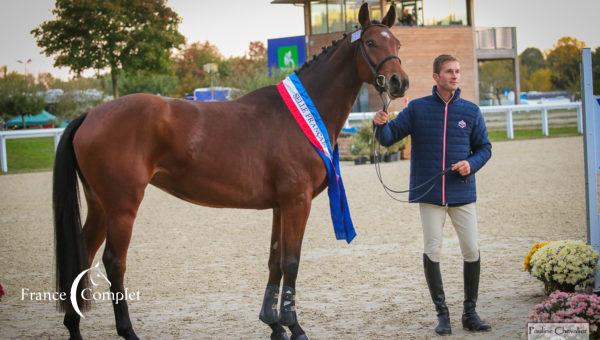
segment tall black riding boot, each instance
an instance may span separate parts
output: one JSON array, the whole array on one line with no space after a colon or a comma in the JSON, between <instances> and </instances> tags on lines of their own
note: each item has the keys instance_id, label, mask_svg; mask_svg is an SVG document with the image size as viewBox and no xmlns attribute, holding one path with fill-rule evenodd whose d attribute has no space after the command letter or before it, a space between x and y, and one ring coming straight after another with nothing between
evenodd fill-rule
<instances>
[{"instance_id":1,"label":"tall black riding boot","mask_svg":"<svg viewBox=\"0 0 600 340\"><path fill-rule=\"evenodd\" d=\"M478 294L478 290L480 271L480 258L475 262L464 262L464 295L465 293L464 308L462 318L462 322L464 330L479 332L486 332L491 330L491 326L482 321L476 312L476 305Z\"/></svg>"},{"instance_id":2,"label":"tall black riding boot","mask_svg":"<svg viewBox=\"0 0 600 340\"><path fill-rule=\"evenodd\" d=\"M437 312L438 323L435 329L435 332L440 335L448 335L452 334L449 316L449 312L445 302L445 295L444 293L442 279L439 262L431 261L427 255L423 253L424 272L431 296Z\"/></svg>"}]
</instances>

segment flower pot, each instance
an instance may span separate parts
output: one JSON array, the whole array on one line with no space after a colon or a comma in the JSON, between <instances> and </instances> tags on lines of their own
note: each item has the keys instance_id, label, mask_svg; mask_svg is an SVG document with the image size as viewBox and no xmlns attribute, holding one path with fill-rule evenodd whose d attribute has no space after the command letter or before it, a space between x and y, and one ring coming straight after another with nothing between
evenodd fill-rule
<instances>
[{"instance_id":1,"label":"flower pot","mask_svg":"<svg viewBox=\"0 0 600 340\"><path fill-rule=\"evenodd\" d=\"M369 162L373 164L375 163L375 159L374 156L371 155L369 159L371 161ZM383 161L383 157L382 155L378 155L377 160L377 162L381 162Z\"/></svg>"},{"instance_id":2,"label":"flower pot","mask_svg":"<svg viewBox=\"0 0 600 340\"><path fill-rule=\"evenodd\" d=\"M549 296L552 293L557 290L564 292L568 292L570 293L575 292L575 285L569 284L562 284L554 282L544 282L544 291L545 295Z\"/></svg>"},{"instance_id":3,"label":"flower pot","mask_svg":"<svg viewBox=\"0 0 600 340\"><path fill-rule=\"evenodd\" d=\"M355 165L362 165L367 163L368 158L365 156L360 156L356 158L355 159L354 161Z\"/></svg>"}]
</instances>

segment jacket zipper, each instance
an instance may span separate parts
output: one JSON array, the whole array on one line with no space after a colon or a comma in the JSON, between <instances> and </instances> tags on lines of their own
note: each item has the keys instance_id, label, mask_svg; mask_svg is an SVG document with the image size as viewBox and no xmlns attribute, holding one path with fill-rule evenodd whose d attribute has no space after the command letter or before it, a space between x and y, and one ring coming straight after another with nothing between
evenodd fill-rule
<instances>
[{"instance_id":1,"label":"jacket zipper","mask_svg":"<svg viewBox=\"0 0 600 340\"><path fill-rule=\"evenodd\" d=\"M454 93L452 95L450 99L446 102L436 90L436 93L441 100L445 103L444 115L443 146L442 169L445 172L442 176L442 205L446 205L446 194L445 189L446 183L445 179L446 179L445 173L446 167L446 148L447 130L448 106L452 99L453 99Z\"/></svg>"},{"instance_id":2,"label":"jacket zipper","mask_svg":"<svg viewBox=\"0 0 600 340\"><path fill-rule=\"evenodd\" d=\"M442 204L446 204L445 180L446 178L445 174L446 166L446 149L447 129L447 125L448 107L448 103L445 103L444 120L443 142L443 157L442 170L445 172L442 176Z\"/></svg>"}]
</instances>

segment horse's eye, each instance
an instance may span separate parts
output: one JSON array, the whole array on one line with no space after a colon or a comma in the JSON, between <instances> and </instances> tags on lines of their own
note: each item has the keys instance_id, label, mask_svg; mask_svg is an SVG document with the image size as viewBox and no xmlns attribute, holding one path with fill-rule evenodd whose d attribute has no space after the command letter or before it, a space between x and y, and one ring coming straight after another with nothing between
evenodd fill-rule
<instances>
[{"instance_id":1,"label":"horse's eye","mask_svg":"<svg viewBox=\"0 0 600 340\"><path fill-rule=\"evenodd\" d=\"M372 40L368 40L366 43L367 46L369 47L373 47L375 46L375 42Z\"/></svg>"}]
</instances>

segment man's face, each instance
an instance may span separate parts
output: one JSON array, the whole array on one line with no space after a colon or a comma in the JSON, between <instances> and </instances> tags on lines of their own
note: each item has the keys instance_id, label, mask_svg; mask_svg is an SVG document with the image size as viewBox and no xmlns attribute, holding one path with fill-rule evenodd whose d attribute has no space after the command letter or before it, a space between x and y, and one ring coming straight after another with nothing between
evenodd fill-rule
<instances>
[{"instance_id":1,"label":"man's face","mask_svg":"<svg viewBox=\"0 0 600 340\"><path fill-rule=\"evenodd\" d=\"M459 87L460 75L460 65L458 61L448 61L443 63L439 74L433 74L433 77L436 83L438 88L451 92L455 91Z\"/></svg>"}]
</instances>

